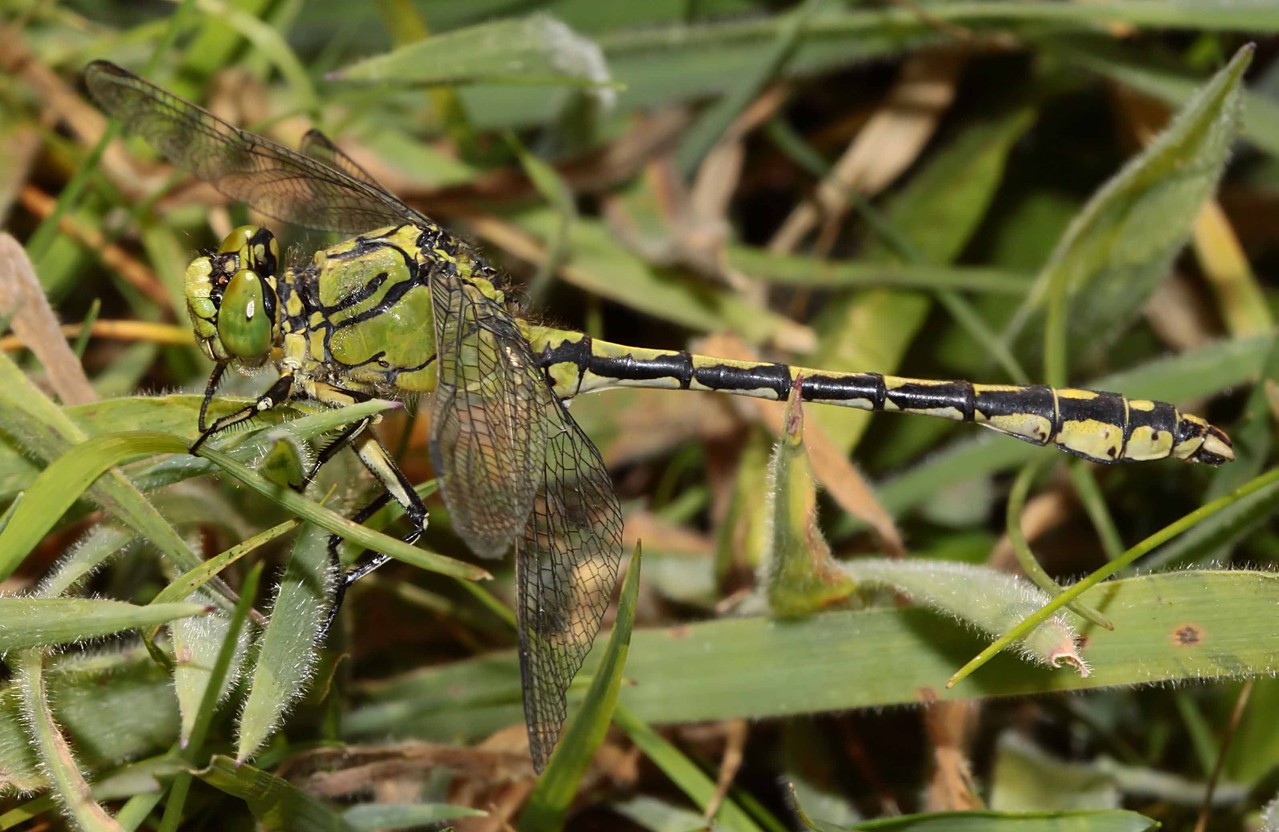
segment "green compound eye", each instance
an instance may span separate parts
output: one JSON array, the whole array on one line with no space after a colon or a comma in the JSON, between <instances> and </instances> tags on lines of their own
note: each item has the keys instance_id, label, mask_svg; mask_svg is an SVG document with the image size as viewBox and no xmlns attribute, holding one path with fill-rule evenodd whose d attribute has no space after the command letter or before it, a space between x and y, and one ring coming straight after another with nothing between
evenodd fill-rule
<instances>
[{"instance_id":1,"label":"green compound eye","mask_svg":"<svg viewBox=\"0 0 1279 832\"><path fill-rule=\"evenodd\" d=\"M237 358L250 360L263 358L269 351L272 343L273 320L267 301L267 289L258 275L254 271L240 270L234 274L224 291L219 310L217 327L219 339L227 352Z\"/></svg>"},{"instance_id":2,"label":"green compound eye","mask_svg":"<svg viewBox=\"0 0 1279 832\"><path fill-rule=\"evenodd\" d=\"M270 231L260 226L244 225L233 229L224 239L218 249L218 254L233 254L238 256L240 268L249 269L268 277L274 275L279 256L278 242Z\"/></svg>"},{"instance_id":3,"label":"green compound eye","mask_svg":"<svg viewBox=\"0 0 1279 832\"><path fill-rule=\"evenodd\" d=\"M248 245L250 240L259 230L259 226L243 225L232 230L223 240L218 251L223 254L240 253Z\"/></svg>"}]
</instances>

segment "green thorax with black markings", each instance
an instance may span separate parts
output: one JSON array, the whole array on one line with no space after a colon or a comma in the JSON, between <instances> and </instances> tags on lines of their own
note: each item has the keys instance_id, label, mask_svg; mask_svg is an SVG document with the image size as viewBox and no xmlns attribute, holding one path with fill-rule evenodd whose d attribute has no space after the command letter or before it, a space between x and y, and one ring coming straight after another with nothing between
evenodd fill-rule
<instances>
[{"instance_id":1,"label":"green thorax with black markings","mask_svg":"<svg viewBox=\"0 0 1279 832\"><path fill-rule=\"evenodd\" d=\"M269 230L256 226L237 227L214 253L196 259L187 269L185 287L188 309L199 345L211 359L258 366L272 356L292 369L299 381L325 381L349 389L388 397L431 392L436 386L436 350L430 288L432 276L446 274L467 280L485 295L504 305L504 294L493 284L496 274L465 242L433 225L406 224L380 229L316 251L308 265L277 270L279 246Z\"/></svg>"}]
</instances>

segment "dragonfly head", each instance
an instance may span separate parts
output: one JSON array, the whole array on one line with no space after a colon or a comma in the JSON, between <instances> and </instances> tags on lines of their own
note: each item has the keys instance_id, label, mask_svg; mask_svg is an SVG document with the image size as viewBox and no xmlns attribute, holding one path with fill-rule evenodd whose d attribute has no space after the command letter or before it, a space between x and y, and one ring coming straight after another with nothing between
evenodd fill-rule
<instances>
[{"instance_id":1,"label":"dragonfly head","mask_svg":"<svg viewBox=\"0 0 1279 832\"><path fill-rule=\"evenodd\" d=\"M264 227L246 225L235 229L226 237L216 252L193 261L186 271L185 290L188 310L198 343L208 357L217 362L234 361L251 366L262 364L279 340L280 332L277 310L277 265L279 261L279 247L274 235Z\"/></svg>"}]
</instances>

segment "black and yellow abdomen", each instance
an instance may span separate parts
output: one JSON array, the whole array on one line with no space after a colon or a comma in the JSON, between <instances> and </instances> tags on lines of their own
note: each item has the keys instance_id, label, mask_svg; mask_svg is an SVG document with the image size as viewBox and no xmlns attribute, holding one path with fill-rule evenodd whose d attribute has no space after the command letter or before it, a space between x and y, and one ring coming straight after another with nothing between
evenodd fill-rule
<instances>
[{"instance_id":1,"label":"black and yellow abdomen","mask_svg":"<svg viewBox=\"0 0 1279 832\"><path fill-rule=\"evenodd\" d=\"M775 363L727 360L678 351L641 349L596 340L579 333L526 325L525 332L552 388L563 398L612 387L657 387L725 392L784 401L800 376L802 400L865 410L912 413L974 423L1038 445L1052 444L1070 453L1099 463L1151 460L1169 457L1216 466L1234 458L1227 435L1198 416L1184 414L1169 403L1125 398L1117 393L1043 386L984 385L965 381L940 381L902 378L872 373L836 373Z\"/></svg>"}]
</instances>

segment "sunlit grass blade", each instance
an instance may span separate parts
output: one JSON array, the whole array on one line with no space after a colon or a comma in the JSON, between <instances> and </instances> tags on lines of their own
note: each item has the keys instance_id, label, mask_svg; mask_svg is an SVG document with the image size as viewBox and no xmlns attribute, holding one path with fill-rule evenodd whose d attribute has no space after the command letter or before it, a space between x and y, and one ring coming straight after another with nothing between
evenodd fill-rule
<instances>
[{"instance_id":1,"label":"sunlit grass blade","mask_svg":"<svg viewBox=\"0 0 1279 832\"><path fill-rule=\"evenodd\" d=\"M0 410L5 411L5 432L33 455L47 462L56 460L85 438L85 434L19 370L8 357L0 354ZM199 562L187 544L130 482L120 472L112 472L90 489L90 495L128 526L153 543L165 557L181 569L191 569ZM9 575L16 563L30 550L16 547L0 555L0 575ZM4 533L11 533L12 522Z\"/></svg>"},{"instance_id":2,"label":"sunlit grass blade","mask_svg":"<svg viewBox=\"0 0 1279 832\"><path fill-rule=\"evenodd\" d=\"M156 432L135 432L127 434L110 434L89 439L55 461L45 470L25 493L14 520L0 534L0 576L8 576L71 506L82 497L96 479L115 465L136 457L164 453L186 453L186 445L177 437Z\"/></svg>"}]
</instances>

